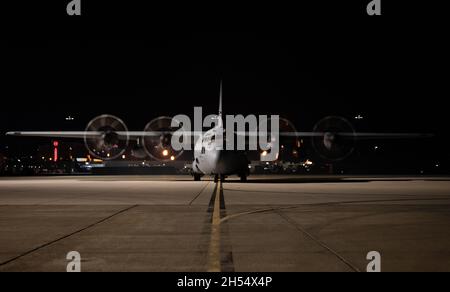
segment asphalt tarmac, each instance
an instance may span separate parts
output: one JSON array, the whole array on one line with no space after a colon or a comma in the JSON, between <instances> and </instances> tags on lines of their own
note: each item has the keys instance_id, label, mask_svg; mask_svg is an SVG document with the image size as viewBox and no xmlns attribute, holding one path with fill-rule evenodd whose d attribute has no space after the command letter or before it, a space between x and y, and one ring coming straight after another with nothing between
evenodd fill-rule
<instances>
[{"instance_id":1,"label":"asphalt tarmac","mask_svg":"<svg viewBox=\"0 0 450 292\"><path fill-rule=\"evenodd\" d=\"M380 252L382 271L450 271L450 177L368 177L318 176L253 176L245 184L233 179L217 184L210 180L195 182L188 176L81 176L66 177L0 178L0 271L65 271L68 263L66 256L71 250L81 253L81 271L233 271L240 272L255 271L365 271L368 264L367 254L371 251Z\"/></svg>"}]
</instances>

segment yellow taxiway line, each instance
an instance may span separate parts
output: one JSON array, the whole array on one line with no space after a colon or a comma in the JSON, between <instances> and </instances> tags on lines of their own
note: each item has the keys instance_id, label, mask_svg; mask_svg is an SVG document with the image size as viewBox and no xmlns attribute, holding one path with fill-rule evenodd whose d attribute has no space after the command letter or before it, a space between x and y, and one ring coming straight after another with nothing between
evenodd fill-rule
<instances>
[{"instance_id":1,"label":"yellow taxiway line","mask_svg":"<svg viewBox=\"0 0 450 292\"><path fill-rule=\"evenodd\" d=\"M221 272L221 242L220 244L221 230L220 205L221 197L222 183L219 179L217 186L215 196L214 206L212 218L211 233L210 243L208 253L207 272Z\"/></svg>"}]
</instances>

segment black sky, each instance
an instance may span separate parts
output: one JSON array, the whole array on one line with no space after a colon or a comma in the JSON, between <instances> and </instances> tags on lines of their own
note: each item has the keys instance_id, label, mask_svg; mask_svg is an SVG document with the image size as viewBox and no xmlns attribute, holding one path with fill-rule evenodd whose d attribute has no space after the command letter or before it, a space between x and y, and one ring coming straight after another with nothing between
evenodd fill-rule
<instances>
[{"instance_id":1,"label":"black sky","mask_svg":"<svg viewBox=\"0 0 450 292\"><path fill-rule=\"evenodd\" d=\"M111 7L109 17L99 18L99 9L88 3L84 19L74 21L61 17L31 24L10 23L8 38L4 40L1 71L2 75L0 118L0 132L12 130L58 130L83 129L88 121L97 114L110 113L119 116L127 123L130 129L141 130L147 122L158 116L182 113L192 114L193 106L203 106L207 112L216 113L219 79L224 80L224 111L230 114L279 114L293 121L299 130L311 130L316 122L324 116L339 115L349 118L362 113L367 119L354 125L361 131L402 132L434 132L440 137L425 153L437 148L439 155L447 157L447 108L445 100L448 95L448 48L444 26L437 20L423 22L414 18L397 16L393 13L378 20L360 15L356 17L329 17L325 15L305 17L304 13L294 13L291 7L276 7L271 15L269 7L262 8L264 13L245 14L242 10L232 10L235 14L220 13L220 20L227 19L218 26L214 16L217 6L204 13L196 11L194 6L178 17L182 11L157 13L140 13L135 19L132 8L125 11L126 18ZM69 114L77 118L72 124L65 122L64 117ZM9 143L4 137L0 137L0 143Z\"/></svg>"}]
</instances>

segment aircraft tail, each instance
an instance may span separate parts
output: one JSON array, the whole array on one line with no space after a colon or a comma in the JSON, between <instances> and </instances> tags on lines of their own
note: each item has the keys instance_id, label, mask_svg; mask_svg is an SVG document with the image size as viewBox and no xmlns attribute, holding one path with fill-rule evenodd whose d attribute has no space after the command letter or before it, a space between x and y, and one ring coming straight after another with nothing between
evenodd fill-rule
<instances>
[{"instance_id":1,"label":"aircraft tail","mask_svg":"<svg viewBox=\"0 0 450 292\"><path fill-rule=\"evenodd\" d=\"M221 119L222 117L222 79L220 82L220 87L219 102L219 108L218 115Z\"/></svg>"}]
</instances>

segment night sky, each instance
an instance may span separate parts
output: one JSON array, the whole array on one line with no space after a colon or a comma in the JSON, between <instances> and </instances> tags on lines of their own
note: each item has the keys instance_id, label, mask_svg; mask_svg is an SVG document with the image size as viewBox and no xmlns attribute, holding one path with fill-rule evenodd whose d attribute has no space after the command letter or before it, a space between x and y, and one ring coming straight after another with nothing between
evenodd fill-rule
<instances>
[{"instance_id":1,"label":"night sky","mask_svg":"<svg viewBox=\"0 0 450 292\"><path fill-rule=\"evenodd\" d=\"M220 10L218 19L214 17L217 7L206 13L199 13L194 6L180 17L182 10L144 13L135 18L130 7L121 18L118 11L110 8L114 15L104 18L97 17L100 9L89 5L83 19L73 21L61 16L32 23L11 23L7 38L2 41L0 132L15 130L83 130L90 119L99 114L108 113L121 117L131 130L142 130L147 122L160 115L193 114L193 106L203 106L206 113L217 113L219 80L224 82L224 113L229 114L278 114L291 120L299 131L311 131L317 121L328 115L341 115L351 120L357 131L382 132L416 132L437 134L433 139L362 143L359 151L350 161L363 160L372 155L368 149L374 144L387 145L383 160L399 159L403 161L419 161L424 165L433 165L438 162L446 168L449 160L448 119L448 46L443 26L437 21L421 22L411 18L401 18L392 13L379 20L363 16L329 18L327 14L310 17L290 11L290 7L265 8L263 13L246 14L240 10ZM17 145L17 139L1 135L0 146ZM68 114L76 118L72 123L63 120ZM353 119L359 113L365 117L361 122ZM228 11L240 12L236 16ZM33 142L27 141L21 147Z\"/></svg>"}]
</instances>

